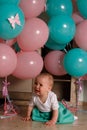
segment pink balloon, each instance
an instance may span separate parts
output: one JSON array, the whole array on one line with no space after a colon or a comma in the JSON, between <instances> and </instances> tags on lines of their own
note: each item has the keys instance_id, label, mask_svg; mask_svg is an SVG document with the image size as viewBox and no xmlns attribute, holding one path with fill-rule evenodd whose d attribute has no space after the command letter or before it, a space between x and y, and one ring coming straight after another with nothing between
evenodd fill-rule
<instances>
[{"instance_id":1,"label":"pink balloon","mask_svg":"<svg viewBox=\"0 0 87 130\"><path fill-rule=\"evenodd\" d=\"M21 32L17 38L17 41L20 48L25 51L33 51L38 49L44 45L48 39L49 34L49 30L47 24L42 20L38 18L33 18L31 19L26 21L24 28L22 32L22 34Z\"/></svg>"},{"instance_id":2,"label":"pink balloon","mask_svg":"<svg viewBox=\"0 0 87 130\"><path fill-rule=\"evenodd\" d=\"M77 45L81 48L85 50L87 50L87 20L84 20L84 21L77 25L76 31L75 38L74 38Z\"/></svg>"},{"instance_id":3,"label":"pink balloon","mask_svg":"<svg viewBox=\"0 0 87 130\"><path fill-rule=\"evenodd\" d=\"M78 12L75 12L75 14L74 12L72 16L76 24L78 24L83 21L84 21L84 18L81 16L80 15Z\"/></svg>"},{"instance_id":4,"label":"pink balloon","mask_svg":"<svg viewBox=\"0 0 87 130\"><path fill-rule=\"evenodd\" d=\"M3 44L0 44L0 77L4 77L9 75L13 72L16 67L17 63L17 58L16 54L13 49L9 46L5 44L1 43Z\"/></svg>"},{"instance_id":5,"label":"pink balloon","mask_svg":"<svg viewBox=\"0 0 87 130\"><path fill-rule=\"evenodd\" d=\"M43 10L45 6L45 0L21 0L19 5L22 10L23 10L25 17L26 18L30 18L39 16L43 11Z\"/></svg>"},{"instance_id":6,"label":"pink balloon","mask_svg":"<svg viewBox=\"0 0 87 130\"><path fill-rule=\"evenodd\" d=\"M56 76L61 75L67 74L66 73L66 71L65 71L63 66L62 63L65 53L64 53L61 51L53 51L49 52L45 57L44 60L45 67L47 71L54 75L58 75Z\"/></svg>"},{"instance_id":7,"label":"pink balloon","mask_svg":"<svg viewBox=\"0 0 87 130\"><path fill-rule=\"evenodd\" d=\"M43 67L43 60L41 56L36 52L21 52L17 53L17 58L18 60L16 68L13 73L12 75L18 78L23 79L33 78L37 76L41 71Z\"/></svg>"}]
</instances>

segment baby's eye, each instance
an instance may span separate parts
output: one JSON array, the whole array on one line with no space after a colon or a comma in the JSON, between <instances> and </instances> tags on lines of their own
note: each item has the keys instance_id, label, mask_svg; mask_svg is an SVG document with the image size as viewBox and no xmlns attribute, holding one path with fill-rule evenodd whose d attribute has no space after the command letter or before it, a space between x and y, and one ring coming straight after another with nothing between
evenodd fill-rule
<instances>
[{"instance_id":1,"label":"baby's eye","mask_svg":"<svg viewBox=\"0 0 87 130\"><path fill-rule=\"evenodd\" d=\"M36 82L33 84L37 85L39 83Z\"/></svg>"},{"instance_id":2,"label":"baby's eye","mask_svg":"<svg viewBox=\"0 0 87 130\"><path fill-rule=\"evenodd\" d=\"M41 88L43 85L44 84L40 84Z\"/></svg>"}]
</instances>

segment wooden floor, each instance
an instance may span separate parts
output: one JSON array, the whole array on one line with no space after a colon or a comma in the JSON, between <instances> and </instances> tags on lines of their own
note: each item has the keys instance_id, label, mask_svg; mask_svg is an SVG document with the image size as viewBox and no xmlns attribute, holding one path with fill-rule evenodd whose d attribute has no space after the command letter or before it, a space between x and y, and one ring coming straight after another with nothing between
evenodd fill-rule
<instances>
[{"instance_id":1,"label":"wooden floor","mask_svg":"<svg viewBox=\"0 0 87 130\"><path fill-rule=\"evenodd\" d=\"M16 130L41 130L39 129L44 130L44 129L47 130L86 130L87 128L87 109L85 108L86 109L80 108L82 109L79 109L77 113L78 117L78 121L77 119L73 124L66 124L58 125L60 124L53 126L49 127L44 125L44 124L40 122L36 122L32 121L32 122L27 121L29 122L24 122L21 118L23 117L21 116L25 114L24 113L22 110L20 115L17 115L11 118L0 119L0 130L11 130L9 129Z\"/></svg>"}]
</instances>

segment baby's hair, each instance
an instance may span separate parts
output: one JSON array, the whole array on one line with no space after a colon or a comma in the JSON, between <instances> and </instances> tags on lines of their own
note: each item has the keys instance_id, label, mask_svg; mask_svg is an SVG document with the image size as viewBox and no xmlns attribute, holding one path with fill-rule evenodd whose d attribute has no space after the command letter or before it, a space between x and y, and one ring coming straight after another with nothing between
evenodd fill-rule
<instances>
[{"instance_id":1,"label":"baby's hair","mask_svg":"<svg viewBox=\"0 0 87 130\"><path fill-rule=\"evenodd\" d=\"M54 79L52 75L50 73L44 72L45 73L40 73L36 78L36 79L40 77L44 77L48 78L50 86L53 87L54 83Z\"/></svg>"}]
</instances>

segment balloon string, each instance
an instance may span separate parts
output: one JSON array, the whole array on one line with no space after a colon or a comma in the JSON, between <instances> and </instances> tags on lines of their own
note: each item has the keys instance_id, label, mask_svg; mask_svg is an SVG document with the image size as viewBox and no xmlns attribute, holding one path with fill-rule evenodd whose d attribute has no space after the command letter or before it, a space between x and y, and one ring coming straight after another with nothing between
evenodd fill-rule
<instances>
[{"instance_id":1,"label":"balloon string","mask_svg":"<svg viewBox=\"0 0 87 130\"><path fill-rule=\"evenodd\" d=\"M77 93L76 102L76 106L78 107L79 94L81 93L83 89L83 85L81 79L79 78L78 80L77 78L75 82L74 82L77 88L76 89L76 95Z\"/></svg>"},{"instance_id":2,"label":"balloon string","mask_svg":"<svg viewBox=\"0 0 87 130\"><path fill-rule=\"evenodd\" d=\"M64 52L67 53L68 52L66 48L64 48Z\"/></svg>"},{"instance_id":3,"label":"balloon string","mask_svg":"<svg viewBox=\"0 0 87 130\"><path fill-rule=\"evenodd\" d=\"M3 96L6 97L8 96L8 85L10 85L10 82L7 82L7 77L5 77L5 81L2 81L3 84L2 93Z\"/></svg>"},{"instance_id":4,"label":"balloon string","mask_svg":"<svg viewBox=\"0 0 87 130\"><path fill-rule=\"evenodd\" d=\"M83 85L81 79L80 78L76 80L75 83L78 87L79 89L78 88L79 92L80 93L81 93L83 89Z\"/></svg>"},{"instance_id":5,"label":"balloon string","mask_svg":"<svg viewBox=\"0 0 87 130\"><path fill-rule=\"evenodd\" d=\"M7 81L7 77L5 77L5 80L1 83L3 83L2 94L3 95L5 100L4 105L4 116L12 116L17 114L17 112L16 112L12 103L9 96L8 91L8 85L10 85L10 82ZM8 101L9 102L6 102L6 98Z\"/></svg>"}]
</instances>

